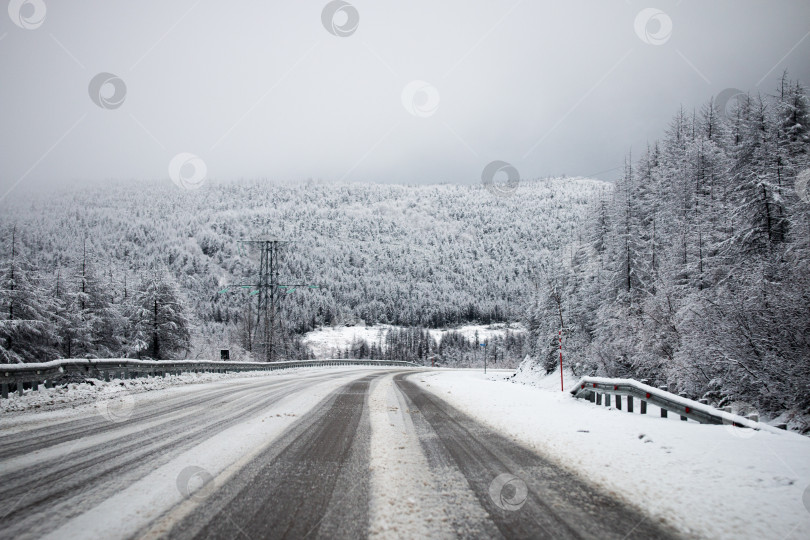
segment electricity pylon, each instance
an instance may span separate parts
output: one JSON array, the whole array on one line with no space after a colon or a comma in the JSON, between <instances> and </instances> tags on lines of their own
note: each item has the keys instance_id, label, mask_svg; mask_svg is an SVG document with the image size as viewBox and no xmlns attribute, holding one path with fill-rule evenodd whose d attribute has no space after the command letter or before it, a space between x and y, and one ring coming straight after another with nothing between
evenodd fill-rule
<instances>
[{"instance_id":1,"label":"electricity pylon","mask_svg":"<svg viewBox=\"0 0 810 540\"><path fill-rule=\"evenodd\" d=\"M242 243L259 247L260 253L260 263L258 280L257 284L239 284L227 286L218 293L224 293L234 286L245 289L252 289L250 296L258 295L256 326L259 329L263 318L264 326L265 350L266 361L270 363L274 359L275 339L275 324L276 306L280 293L279 289L285 289L287 294L293 292L297 287L319 288L315 285L305 284L279 284L279 254L281 246L289 243L278 239L265 237L257 239L239 241Z\"/></svg>"}]
</instances>

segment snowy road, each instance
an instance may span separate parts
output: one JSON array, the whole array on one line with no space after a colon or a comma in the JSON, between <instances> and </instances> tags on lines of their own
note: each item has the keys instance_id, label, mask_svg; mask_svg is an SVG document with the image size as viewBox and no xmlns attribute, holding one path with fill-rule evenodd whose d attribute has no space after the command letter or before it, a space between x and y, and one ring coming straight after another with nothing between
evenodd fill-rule
<instances>
[{"instance_id":1,"label":"snowy road","mask_svg":"<svg viewBox=\"0 0 810 540\"><path fill-rule=\"evenodd\" d=\"M485 427L412 381L413 371L354 369L331 369L203 384L137 395L127 418L96 414L91 406L67 412L25 415L26 421L6 423L0 449L0 524L4 538L97 538L162 537L183 538L418 537L651 538L672 534L539 455Z\"/></svg>"}]
</instances>

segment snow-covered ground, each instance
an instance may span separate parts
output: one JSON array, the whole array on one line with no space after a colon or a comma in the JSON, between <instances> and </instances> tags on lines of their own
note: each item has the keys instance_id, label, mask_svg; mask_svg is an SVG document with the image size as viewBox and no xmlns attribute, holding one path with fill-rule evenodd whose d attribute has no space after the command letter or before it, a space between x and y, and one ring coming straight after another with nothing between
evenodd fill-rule
<instances>
[{"instance_id":1,"label":"snow-covered ground","mask_svg":"<svg viewBox=\"0 0 810 540\"><path fill-rule=\"evenodd\" d=\"M682 422L674 415L662 420L653 406L645 417L575 399L567 392L578 380L566 373L566 392L559 391L559 373L544 376L521 374L523 381L534 385L516 384L511 371L434 370L413 374L410 378L491 428L555 460L618 497L682 531L688 537L733 538L805 538L810 527L810 439L790 432L778 433ZM179 471L189 463L196 463L221 481L237 470L330 392L365 372L359 368L307 368L305 373L334 372L327 382L285 399L261 415L216 436L155 471L100 506L54 532L53 537L90 532L99 537L114 530L114 536L127 536L135 525L121 526L119 508L128 507L127 518L141 525L156 517L157 509L182 503L173 487ZM390 375L373 386L369 399L374 506L371 513L371 533L387 537L420 526L433 531L447 528L447 517L438 501L425 494L432 485L422 453L403 403L394 391ZM258 377L295 381L297 369L266 373L205 374L81 384L35 392L0 402L4 410L3 429L7 435L32 426L97 414L116 416L127 413L127 399L156 401L222 384L240 384L239 379ZM98 444L91 436L80 445ZM23 461L43 455L19 457ZM159 523L155 531L169 524Z\"/></svg>"},{"instance_id":2,"label":"snow-covered ground","mask_svg":"<svg viewBox=\"0 0 810 540\"><path fill-rule=\"evenodd\" d=\"M344 350L351 345L354 340L359 338L371 344L377 343L381 348L385 349L385 336L390 329L404 329L405 327L381 324L372 326L359 325L355 326L340 326L319 328L307 333L303 339L304 343L310 346L317 358L334 358L340 350ZM456 332L460 333L469 340L474 339L477 331L479 340L484 341L496 336L501 337L506 334L507 328L505 324L495 324L491 325L466 325L455 328L439 329L429 329L430 336L439 343L448 332ZM521 324L513 323L509 325L508 332L524 332L525 328Z\"/></svg>"},{"instance_id":3,"label":"snow-covered ground","mask_svg":"<svg viewBox=\"0 0 810 540\"><path fill-rule=\"evenodd\" d=\"M55 540L70 538L129 538L136 534L142 538L159 538L164 536L166 531L203 500L213 490L254 459L263 449L331 392L366 373L362 368L347 367L338 369L332 368L333 377L283 399L254 416L207 439L202 443L183 453L88 511L69 521L44 537ZM178 488L178 482L190 464L213 480L214 484L207 487L195 484L186 489L200 491L198 497L186 497ZM192 387L166 388L142 398L159 402L175 395L179 392L190 391ZM260 373L259 377L300 381L301 377L294 374L292 369ZM239 383L235 380L196 386L197 391L220 388L222 384ZM309 375L330 368L305 368ZM171 508L173 513L161 517L162 513ZM80 406L73 414L82 417ZM144 533L142 527L151 525Z\"/></svg>"},{"instance_id":4,"label":"snow-covered ground","mask_svg":"<svg viewBox=\"0 0 810 540\"><path fill-rule=\"evenodd\" d=\"M377 325L371 326L360 325L356 326L340 326L319 328L304 335L303 342L311 348L316 358L336 358L338 352L348 347L355 339L361 339L371 344L377 343L382 346L388 330L395 327L388 325Z\"/></svg>"},{"instance_id":5,"label":"snow-covered ground","mask_svg":"<svg viewBox=\"0 0 810 540\"><path fill-rule=\"evenodd\" d=\"M441 397L489 426L551 457L611 492L689 535L717 538L806 538L810 527L810 439L790 432L774 433L680 421L676 418L661 419L656 408L643 416L595 405L560 391L559 372L537 381L534 387L512 382L501 373L484 375L480 372L438 370L411 377ZM572 377L566 386L577 383Z\"/></svg>"},{"instance_id":6,"label":"snow-covered ground","mask_svg":"<svg viewBox=\"0 0 810 540\"><path fill-rule=\"evenodd\" d=\"M525 327L518 323L511 323L508 327L503 323L488 325L464 325L456 328L438 329L429 329L430 336L440 343L442 339L448 332L454 332L462 334L467 340L474 340L477 332L479 342L488 340L493 337L504 337L507 331L515 333L525 332Z\"/></svg>"}]
</instances>

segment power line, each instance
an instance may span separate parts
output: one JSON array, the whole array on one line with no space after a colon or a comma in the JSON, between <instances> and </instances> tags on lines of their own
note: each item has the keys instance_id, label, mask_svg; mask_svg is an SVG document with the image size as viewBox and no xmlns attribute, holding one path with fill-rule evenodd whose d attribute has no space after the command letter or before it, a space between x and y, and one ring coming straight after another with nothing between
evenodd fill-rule
<instances>
[{"instance_id":1,"label":"power line","mask_svg":"<svg viewBox=\"0 0 810 540\"><path fill-rule=\"evenodd\" d=\"M586 177L590 177L609 172L615 171L621 169L625 167L625 165L620 165L615 167L601 171L584 175L582 176Z\"/></svg>"}]
</instances>

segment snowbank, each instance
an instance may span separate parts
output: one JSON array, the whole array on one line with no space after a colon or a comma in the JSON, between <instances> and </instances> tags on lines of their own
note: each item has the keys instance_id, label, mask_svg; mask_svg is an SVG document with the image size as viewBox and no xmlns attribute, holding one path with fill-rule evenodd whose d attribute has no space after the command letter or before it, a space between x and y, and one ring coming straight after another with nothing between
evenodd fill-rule
<instances>
[{"instance_id":1,"label":"snowbank","mask_svg":"<svg viewBox=\"0 0 810 540\"><path fill-rule=\"evenodd\" d=\"M724 426L706 425L657 417L658 409L651 409L647 415L631 414L573 398L567 391L579 378L567 377L565 393L559 390L559 373L533 379L534 387L510 382L502 375L484 375L479 372L433 371L411 377L455 406L464 410L485 424L552 458L648 513L654 519L665 521L688 535L718 538L804 538L810 528L810 439L788 432L776 433Z\"/></svg>"}]
</instances>

